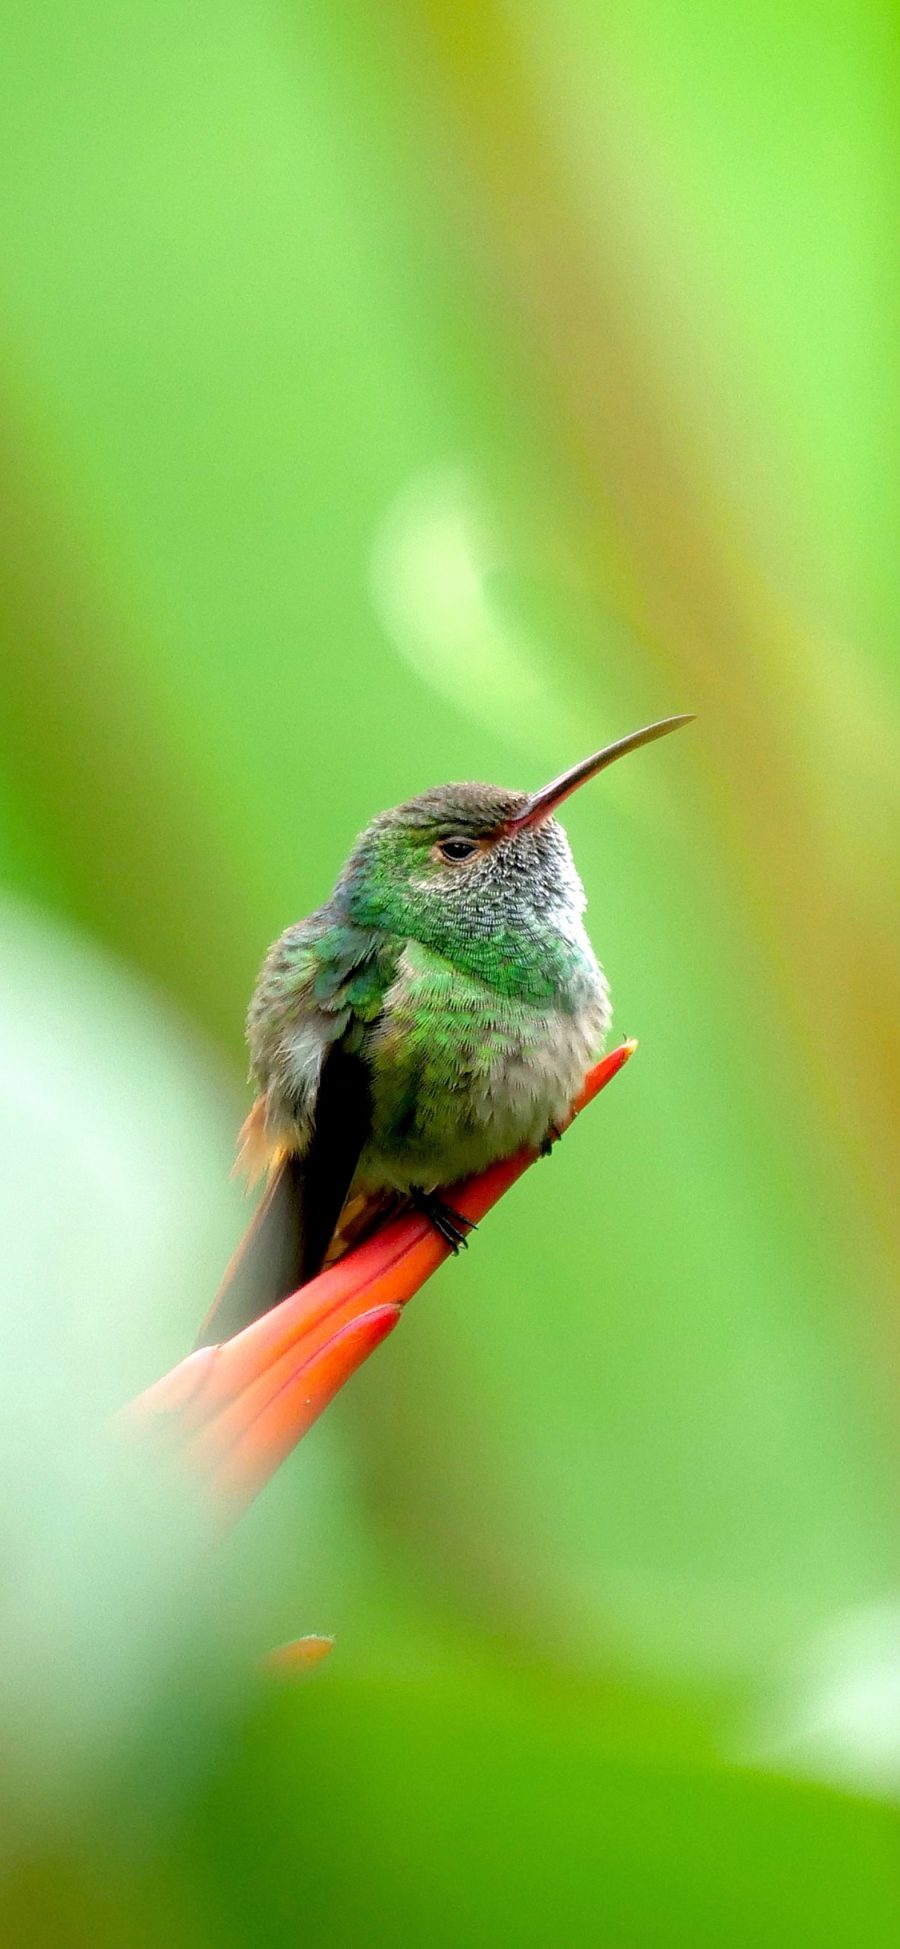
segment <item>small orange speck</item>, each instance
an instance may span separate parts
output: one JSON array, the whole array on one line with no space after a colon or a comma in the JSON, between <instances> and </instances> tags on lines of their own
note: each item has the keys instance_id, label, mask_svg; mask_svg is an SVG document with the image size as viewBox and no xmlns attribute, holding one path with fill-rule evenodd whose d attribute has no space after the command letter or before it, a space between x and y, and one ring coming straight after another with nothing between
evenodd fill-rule
<instances>
[{"instance_id":1,"label":"small orange speck","mask_svg":"<svg viewBox=\"0 0 900 1949\"><path fill-rule=\"evenodd\" d=\"M311 1634L280 1645L267 1653L261 1661L261 1669L264 1674L286 1680L304 1677L310 1669L323 1661L333 1649L335 1641L334 1636Z\"/></svg>"}]
</instances>

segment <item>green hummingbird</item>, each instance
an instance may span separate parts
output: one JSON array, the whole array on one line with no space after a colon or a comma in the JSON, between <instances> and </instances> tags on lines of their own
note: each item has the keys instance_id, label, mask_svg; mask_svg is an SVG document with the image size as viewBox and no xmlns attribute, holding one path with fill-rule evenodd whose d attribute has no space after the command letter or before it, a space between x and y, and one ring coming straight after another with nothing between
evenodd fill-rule
<instances>
[{"instance_id":1,"label":"green hummingbird","mask_svg":"<svg viewBox=\"0 0 900 1949\"><path fill-rule=\"evenodd\" d=\"M455 1249L465 1241L465 1224L436 1190L526 1146L546 1148L565 1119L589 1064L601 1054L611 1015L608 985L583 926L585 896L557 810L573 791L617 759L693 720L682 714L649 725L590 756L532 795L475 783L441 785L377 816L360 835L328 901L311 916L287 928L267 954L250 1004L247 1031L256 1099L242 1131L241 1161L251 1178L268 1173L268 1188L201 1330L198 1346L229 1337L314 1275L368 1230L385 1210L412 1202L427 1213Z\"/></svg>"}]
</instances>

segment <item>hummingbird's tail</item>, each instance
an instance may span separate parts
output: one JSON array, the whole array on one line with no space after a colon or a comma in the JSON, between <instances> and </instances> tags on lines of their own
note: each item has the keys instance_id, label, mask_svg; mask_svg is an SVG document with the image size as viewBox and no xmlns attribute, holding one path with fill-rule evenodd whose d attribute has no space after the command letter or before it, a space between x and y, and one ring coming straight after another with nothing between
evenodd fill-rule
<instances>
[{"instance_id":1,"label":"hummingbird's tail","mask_svg":"<svg viewBox=\"0 0 900 1949\"><path fill-rule=\"evenodd\" d=\"M302 1167L296 1156L284 1155L274 1168L271 1178L249 1227L228 1264L219 1289L199 1331L194 1347L226 1341L304 1282L304 1247Z\"/></svg>"},{"instance_id":2,"label":"hummingbird's tail","mask_svg":"<svg viewBox=\"0 0 900 1949\"><path fill-rule=\"evenodd\" d=\"M241 1133L238 1167L252 1177L269 1170L269 1182L246 1235L233 1256L216 1297L199 1331L198 1347L230 1338L317 1274L325 1262L332 1263L372 1227L386 1209L383 1194L361 1194L353 1185L370 1126L369 1075L360 1059L338 1045L331 1048L322 1066L315 1106L302 1154L274 1145L266 1127L265 1099L257 1098Z\"/></svg>"}]
</instances>

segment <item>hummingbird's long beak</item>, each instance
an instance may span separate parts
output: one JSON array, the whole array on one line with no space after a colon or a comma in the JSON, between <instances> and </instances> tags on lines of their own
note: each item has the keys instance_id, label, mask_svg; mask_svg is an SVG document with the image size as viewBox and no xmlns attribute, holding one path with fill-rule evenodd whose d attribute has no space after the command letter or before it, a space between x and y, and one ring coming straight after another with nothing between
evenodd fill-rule
<instances>
[{"instance_id":1,"label":"hummingbird's long beak","mask_svg":"<svg viewBox=\"0 0 900 1949\"><path fill-rule=\"evenodd\" d=\"M682 714L659 721L630 734L606 747L572 767L530 797L520 811L505 821L502 830L505 835L535 827L553 814L566 798L582 785L619 758L693 721L695 714Z\"/></svg>"}]
</instances>

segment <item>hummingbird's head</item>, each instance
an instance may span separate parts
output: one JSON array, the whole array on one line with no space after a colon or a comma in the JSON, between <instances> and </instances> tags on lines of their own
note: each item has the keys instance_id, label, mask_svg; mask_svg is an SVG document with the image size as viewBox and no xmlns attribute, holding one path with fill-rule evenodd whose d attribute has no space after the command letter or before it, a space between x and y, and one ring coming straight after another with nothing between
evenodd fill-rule
<instances>
[{"instance_id":1,"label":"hummingbird's head","mask_svg":"<svg viewBox=\"0 0 900 1949\"><path fill-rule=\"evenodd\" d=\"M566 835L553 813L575 789L619 757L691 720L683 715L657 723L603 749L531 795L471 782L437 787L378 816L361 835L335 890L354 922L423 942L457 965L495 979L505 960L521 958L526 943L582 942L581 916L586 902ZM550 966L541 980L546 994L554 984Z\"/></svg>"}]
</instances>

